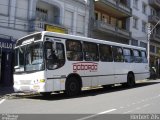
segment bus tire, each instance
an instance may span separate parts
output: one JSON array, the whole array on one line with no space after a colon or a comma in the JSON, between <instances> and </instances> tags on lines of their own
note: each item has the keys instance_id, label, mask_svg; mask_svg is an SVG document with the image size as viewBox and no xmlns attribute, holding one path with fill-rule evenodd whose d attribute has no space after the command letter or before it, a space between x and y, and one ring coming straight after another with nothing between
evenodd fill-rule
<instances>
[{"instance_id":1,"label":"bus tire","mask_svg":"<svg viewBox=\"0 0 160 120\"><path fill-rule=\"evenodd\" d=\"M127 87L134 87L135 85L135 78L133 73L129 73L127 77Z\"/></svg>"},{"instance_id":2,"label":"bus tire","mask_svg":"<svg viewBox=\"0 0 160 120\"><path fill-rule=\"evenodd\" d=\"M75 96L79 94L81 90L81 87L79 82L77 78L77 77L72 76L68 78L66 82L65 91L66 95L70 97Z\"/></svg>"}]
</instances>

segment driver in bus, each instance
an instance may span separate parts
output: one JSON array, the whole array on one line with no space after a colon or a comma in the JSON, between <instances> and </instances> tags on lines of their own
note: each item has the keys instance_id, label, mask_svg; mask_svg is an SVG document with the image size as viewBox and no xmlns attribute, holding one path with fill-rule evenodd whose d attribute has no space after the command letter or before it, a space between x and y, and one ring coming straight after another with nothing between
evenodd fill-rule
<instances>
[{"instance_id":1,"label":"driver in bus","mask_svg":"<svg viewBox=\"0 0 160 120\"><path fill-rule=\"evenodd\" d=\"M46 66L50 69L56 69L58 66L58 58L55 53L55 50L52 51L51 49L48 49L47 54L47 65L49 66Z\"/></svg>"}]
</instances>

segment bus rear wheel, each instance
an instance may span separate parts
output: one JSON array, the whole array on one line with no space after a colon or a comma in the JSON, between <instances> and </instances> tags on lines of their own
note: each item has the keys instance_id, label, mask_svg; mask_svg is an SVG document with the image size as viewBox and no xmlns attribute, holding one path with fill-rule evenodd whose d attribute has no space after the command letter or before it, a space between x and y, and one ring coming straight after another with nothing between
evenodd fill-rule
<instances>
[{"instance_id":1,"label":"bus rear wheel","mask_svg":"<svg viewBox=\"0 0 160 120\"><path fill-rule=\"evenodd\" d=\"M80 93L81 89L80 83L79 82L77 78L75 77L71 77L67 79L65 90L66 95L71 97L72 96L78 95Z\"/></svg>"},{"instance_id":2,"label":"bus rear wheel","mask_svg":"<svg viewBox=\"0 0 160 120\"><path fill-rule=\"evenodd\" d=\"M127 86L130 87L134 87L135 85L135 78L133 73L129 73L127 77Z\"/></svg>"}]
</instances>

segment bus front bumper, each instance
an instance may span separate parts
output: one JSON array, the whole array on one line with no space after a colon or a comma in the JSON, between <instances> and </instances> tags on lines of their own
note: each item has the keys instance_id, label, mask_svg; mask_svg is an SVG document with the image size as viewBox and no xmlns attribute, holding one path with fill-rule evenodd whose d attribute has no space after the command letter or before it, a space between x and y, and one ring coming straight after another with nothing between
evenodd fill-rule
<instances>
[{"instance_id":1,"label":"bus front bumper","mask_svg":"<svg viewBox=\"0 0 160 120\"><path fill-rule=\"evenodd\" d=\"M37 84L33 85L24 85L14 84L13 88L14 86L14 91L17 92L45 92L45 84L41 85Z\"/></svg>"}]
</instances>

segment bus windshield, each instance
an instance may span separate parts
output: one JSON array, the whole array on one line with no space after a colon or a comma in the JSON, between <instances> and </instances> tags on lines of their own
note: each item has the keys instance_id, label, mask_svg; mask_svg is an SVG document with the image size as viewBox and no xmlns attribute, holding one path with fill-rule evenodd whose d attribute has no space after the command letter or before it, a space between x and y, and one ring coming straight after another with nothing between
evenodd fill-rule
<instances>
[{"instance_id":1,"label":"bus windshield","mask_svg":"<svg viewBox=\"0 0 160 120\"><path fill-rule=\"evenodd\" d=\"M26 45L18 47L15 50L15 72L22 72L27 71L25 72L32 71L38 71L44 69L43 55L42 42L35 42L37 43L33 43Z\"/></svg>"}]
</instances>

